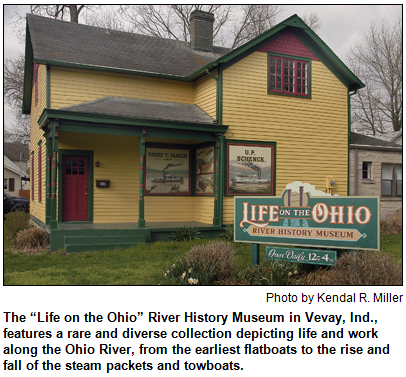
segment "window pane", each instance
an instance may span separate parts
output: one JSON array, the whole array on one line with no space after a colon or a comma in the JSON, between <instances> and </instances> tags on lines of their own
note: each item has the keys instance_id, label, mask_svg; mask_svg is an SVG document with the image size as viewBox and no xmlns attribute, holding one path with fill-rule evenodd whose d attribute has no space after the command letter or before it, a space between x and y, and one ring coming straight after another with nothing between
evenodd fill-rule
<instances>
[{"instance_id":1,"label":"window pane","mask_svg":"<svg viewBox=\"0 0 406 377\"><path fill-rule=\"evenodd\" d=\"M297 88L297 92L300 93L302 93L302 87L298 86Z\"/></svg>"},{"instance_id":2,"label":"window pane","mask_svg":"<svg viewBox=\"0 0 406 377\"><path fill-rule=\"evenodd\" d=\"M397 181L396 184L397 190L396 195L398 196L402 196L402 181Z\"/></svg>"},{"instance_id":3,"label":"window pane","mask_svg":"<svg viewBox=\"0 0 406 377\"><path fill-rule=\"evenodd\" d=\"M382 195L387 196L391 196L392 194L392 182L390 181L382 181Z\"/></svg>"},{"instance_id":4,"label":"window pane","mask_svg":"<svg viewBox=\"0 0 406 377\"><path fill-rule=\"evenodd\" d=\"M302 77L302 71L300 70L297 71L297 76L300 77Z\"/></svg>"},{"instance_id":5,"label":"window pane","mask_svg":"<svg viewBox=\"0 0 406 377\"><path fill-rule=\"evenodd\" d=\"M83 160L79 160L79 167L84 167L84 161Z\"/></svg>"},{"instance_id":6,"label":"window pane","mask_svg":"<svg viewBox=\"0 0 406 377\"><path fill-rule=\"evenodd\" d=\"M276 59L275 58L271 58L271 65L275 65Z\"/></svg>"},{"instance_id":7,"label":"window pane","mask_svg":"<svg viewBox=\"0 0 406 377\"><path fill-rule=\"evenodd\" d=\"M288 67L289 61L287 60L284 61L284 66L287 67Z\"/></svg>"},{"instance_id":8,"label":"window pane","mask_svg":"<svg viewBox=\"0 0 406 377\"><path fill-rule=\"evenodd\" d=\"M391 165L382 165L382 179L387 179L392 180L393 178L392 172L393 166Z\"/></svg>"},{"instance_id":9,"label":"window pane","mask_svg":"<svg viewBox=\"0 0 406 377\"><path fill-rule=\"evenodd\" d=\"M282 76L278 75L276 78L278 79L276 81L280 83L282 82Z\"/></svg>"},{"instance_id":10,"label":"window pane","mask_svg":"<svg viewBox=\"0 0 406 377\"><path fill-rule=\"evenodd\" d=\"M284 78L284 83L288 83L289 78L290 77L286 76Z\"/></svg>"},{"instance_id":11,"label":"window pane","mask_svg":"<svg viewBox=\"0 0 406 377\"><path fill-rule=\"evenodd\" d=\"M294 84L294 78L292 77L290 77L290 84Z\"/></svg>"},{"instance_id":12,"label":"window pane","mask_svg":"<svg viewBox=\"0 0 406 377\"><path fill-rule=\"evenodd\" d=\"M281 91L282 89L282 88L281 84L277 84L276 89L277 90Z\"/></svg>"},{"instance_id":13,"label":"window pane","mask_svg":"<svg viewBox=\"0 0 406 377\"><path fill-rule=\"evenodd\" d=\"M288 75L289 73L289 69L288 68L284 68L284 75Z\"/></svg>"},{"instance_id":14,"label":"window pane","mask_svg":"<svg viewBox=\"0 0 406 377\"><path fill-rule=\"evenodd\" d=\"M271 81L273 82L277 81L275 79L276 76L275 75L271 75Z\"/></svg>"},{"instance_id":15,"label":"window pane","mask_svg":"<svg viewBox=\"0 0 406 377\"><path fill-rule=\"evenodd\" d=\"M281 67L277 67L277 72L275 73L279 74L282 74L282 68Z\"/></svg>"},{"instance_id":16,"label":"window pane","mask_svg":"<svg viewBox=\"0 0 406 377\"><path fill-rule=\"evenodd\" d=\"M300 69L302 68L302 63L300 62L297 63L297 68Z\"/></svg>"},{"instance_id":17,"label":"window pane","mask_svg":"<svg viewBox=\"0 0 406 377\"><path fill-rule=\"evenodd\" d=\"M271 82L270 88L272 89L270 90L275 90L276 88L275 83L273 83Z\"/></svg>"},{"instance_id":18,"label":"window pane","mask_svg":"<svg viewBox=\"0 0 406 377\"><path fill-rule=\"evenodd\" d=\"M84 175L84 168L79 168L79 175Z\"/></svg>"},{"instance_id":19,"label":"window pane","mask_svg":"<svg viewBox=\"0 0 406 377\"><path fill-rule=\"evenodd\" d=\"M66 168L66 174L70 175L71 173L71 168Z\"/></svg>"},{"instance_id":20,"label":"window pane","mask_svg":"<svg viewBox=\"0 0 406 377\"><path fill-rule=\"evenodd\" d=\"M275 66L271 66L271 73L275 73L276 69Z\"/></svg>"},{"instance_id":21,"label":"window pane","mask_svg":"<svg viewBox=\"0 0 406 377\"><path fill-rule=\"evenodd\" d=\"M397 166L395 167L396 175L396 180L402 180L402 166Z\"/></svg>"},{"instance_id":22,"label":"window pane","mask_svg":"<svg viewBox=\"0 0 406 377\"><path fill-rule=\"evenodd\" d=\"M78 165L78 161L77 160L73 160L73 162L72 162L74 167L77 167Z\"/></svg>"},{"instance_id":23,"label":"window pane","mask_svg":"<svg viewBox=\"0 0 406 377\"><path fill-rule=\"evenodd\" d=\"M77 168L73 168L72 173L76 175L78 174L78 169Z\"/></svg>"},{"instance_id":24,"label":"window pane","mask_svg":"<svg viewBox=\"0 0 406 377\"><path fill-rule=\"evenodd\" d=\"M66 160L66 166L71 166L71 161L70 160Z\"/></svg>"},{"instance_id":25,"label":"window pane","mask_svg":"<svg viewBox=\"0 0 406 377\"><path fill-rule=\"evenodd\" d=\"M294 76L294 69L290 69L289 72L290 75L293 76Z\"/></svg>"},{"instance_id":26,"label":"window pane","mask_svg":"<svg viewBox=\"0 0 406 377\"><path fill-rule=\"evenodd\" d=\"M282 64L282 59L277 59L276 64L276 65L281 66Z\"/></svg>"}]
</instances>

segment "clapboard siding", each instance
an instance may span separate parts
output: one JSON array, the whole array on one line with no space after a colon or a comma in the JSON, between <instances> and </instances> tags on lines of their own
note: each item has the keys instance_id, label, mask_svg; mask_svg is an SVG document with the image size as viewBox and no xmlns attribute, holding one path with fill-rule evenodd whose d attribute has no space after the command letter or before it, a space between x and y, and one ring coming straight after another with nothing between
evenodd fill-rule
<instances>
[{"instance_id":1,"label":"clapboard siding","mask_svg":"<svg viewBox=\"0 0 406 377\"><path fill-rule=\"evenodd\" d=\"M195 85L195 104L208 113L213 119L217 119L216 108L216 80L213 78L208 76L203 78L199 79ZM217 71L215 71L213 75L217 76Z\"/></svg>"},{"instance_id":2,"label":"clapboard siding","mask_svg":"<svg viewBox=\"0 0 406 377\"><path fill-rule=\"evenodd\" d=\"M31 200L30 205L30 212L32 216L45 223L45 208L46 194L45 190L46 186L46 144L43 132L39 127L37 122L43 110L46 106L46 65L39 65L38 70L38 101L35 100L35 91L34 86L32 87L31 100L31 134L30 147L34 154L34 166L30 165L30 174L31 179L34 179L34 200ZM39 203L38 188L38 156L39 148L38 143L41 139L42 143L42 154L41 179L42 183L41 192L42 199ZM30 155L30 164L32 163L32 158ZM30 182L30 190L33 188ZM32 198L31 193L30 194L30 198Z\"/></svg>"},{"instance_id":3,"label":"clapboard siding","mask_svg":"<svg viewBox=\"0 0 406 377\"><path fill-rule=\"evenodd\" d=\"M226 69L223 74L223 123L230 126L225 137L233 139L276 142L276 195L280 195L287 184L297 180L315 185L317 189L324 191L326 177L333 177L337 181L333 194L347 195L348 143L348 130L347 89L321 61L312 61L311 80L311 98L301 98L277 95L267 93L267 53L255 52L239 62ZM225 197L223 210L224 222L233 221L233 197Z\"/></svg>"},{"instance_id":4,"label":"clapboard siding","mask_svg":"<svg viewBox=\"0 0 406 377\"><path fill-rule=\"evenodd\" d=\"M194 103L194 84L179 81L159 79L135 75L114 73L58 67L51 67L51 108L59 108L94 100L109 95L114 96L152 100L186 103Z\"/></svg>"}]
</instances>

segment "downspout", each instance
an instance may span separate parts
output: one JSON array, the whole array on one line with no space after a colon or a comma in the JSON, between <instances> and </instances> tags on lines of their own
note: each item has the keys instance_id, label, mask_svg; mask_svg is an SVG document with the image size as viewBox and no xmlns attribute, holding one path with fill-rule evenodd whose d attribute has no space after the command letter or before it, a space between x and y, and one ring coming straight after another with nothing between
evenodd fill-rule
<instances>
[{"instance_id":1,"label":"downspout","mask_svg":"<svg viewBox=\"0 0 406 377\"><path fill-rule=\"evenodd\" d=\"M354 89L356 90L352 93L348 93L348 105L347 103L348 111L348 144L347 151L348 149L347 158L347 196L351 195L350 194L350 150L351 130L351 101L350 97L358 93L358 89Z\"/></svg>"}]
</instances>

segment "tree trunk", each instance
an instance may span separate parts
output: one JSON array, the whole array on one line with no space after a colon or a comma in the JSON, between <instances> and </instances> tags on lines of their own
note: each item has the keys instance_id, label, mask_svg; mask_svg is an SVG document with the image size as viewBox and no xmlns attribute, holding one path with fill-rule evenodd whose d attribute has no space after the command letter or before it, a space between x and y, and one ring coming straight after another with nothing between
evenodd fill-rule
<instances>
[{"instance_id":1,"label":"tree trunk","mask_svg":"<svg viewBox=\"0 0 406 377\"><path fill-rule=\"evenodd\" d=\"M79 13L77 7L77 5L69 5L70 15L70 22L73 22L78 23L78 19Z\"/></svg>"}]
</instances>

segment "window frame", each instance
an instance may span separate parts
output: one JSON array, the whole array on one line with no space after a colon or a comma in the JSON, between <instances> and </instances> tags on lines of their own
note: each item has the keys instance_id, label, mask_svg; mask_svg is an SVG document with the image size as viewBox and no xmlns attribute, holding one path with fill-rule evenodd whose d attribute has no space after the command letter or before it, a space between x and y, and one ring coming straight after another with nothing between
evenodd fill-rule
<instances>
[{"instance_id":1,"label":"window frame","mask_svg":"<svg viewBox=\"0 0 406 377\"><path fill-rule=\"evenodd\" d=\"M381 165L381 196L386 198L393 197L403 197L403 164L397 163L386 163L382 162ZM392 168L392 178L391 180L385 179L383 179L383 167L385 166L391 166ZM384 180L385 182L390 181L392 184L391 191L391 195L384 195L383 192L383 184ZM396 167L398 167L399 165L402 169L402 180L396 180ZM400 182L398 181L402 182L402 188L401 193L399 196L397 193L397 182Z\"/></svg>"},{"instance_id":2,"label":"window frame","mask_svg":"<svg viewBox=\"0 0 406 377\"><path fill-rule=\"evenodd\" d=\"M269 94L285 96L301 98L307 99L311 99L311 75L312 77L311 70L312 72L311 65L312 59L299 56L283 54L274 53L272 52L268 52L267 73L267 93ZM293 60L296 62L307 63L308 65L308 75L307 79L308 83L307 88L308 94L296 93L297 87L297 81L295 84L295 92L293 93L283 91L271 90L271 58L282 58L282 69L284 68L283 63L284 59ZM284 76L282 73L282 84L283 86Z\"/></svg>"},{"instance_id":3,"label":"window frame","mask_svg":"<svg viewBox=\"0 0 406 377\"><path fill-rule=\"evenodd\" d=\"M368 181L372 180L372 162L368 161L362 161L362 179L364 180L368 180ZM366 171L369 176L365 177L364 176L364 171ZM367 164L367 169L364 169L364 164Z\"/></svg>"},{"instance_id":4,"label":"window frame","mask_svg":"<svg viewBox=\"0 0 406 377\"><path fill-rule=\"evenodd\" d=\"M40 143L38 151L38 183L37 181L38 187L38 201L41 202L42 200L42 146Z\"/></svg>"}]
</instances>

